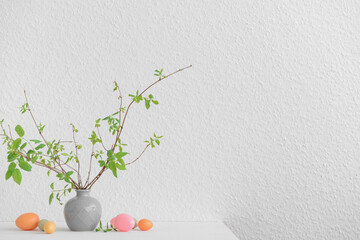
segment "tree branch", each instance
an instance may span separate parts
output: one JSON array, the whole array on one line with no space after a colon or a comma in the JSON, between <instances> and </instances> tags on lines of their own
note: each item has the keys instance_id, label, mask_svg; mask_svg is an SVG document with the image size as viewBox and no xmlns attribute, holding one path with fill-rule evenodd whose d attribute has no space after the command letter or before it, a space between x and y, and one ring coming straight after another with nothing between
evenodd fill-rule
<instances>
[{"instance_id":1,"label":"tree branch","mask_svg":"<svg viewBox=\"0 0 360 240\"><path fill-rule=\"evenodd\" d=\"M36 161L36 162L33 163L33 164L43 167L47 168L57 173L63 173L62 171L54 167L52 167L48 165L41 162ZM22 152L19 154L29 161L31 161L31 159L24 153ZM77 183L70 177L69 176L70 181L75 185L73 186L77 186Z\"/></svg>"},{"instance_id":2,"label":"tree branch","mask_svg":"<svg viewBox=\"0 0 360 240\"><path fill-rule=\"evenodd\" d=\"M70 124L72 127L72 132L73 140L75 148L76 159L78 167L78 172L77 170L78 178L78 184L81 189L82 185L82 184L80 172L80 161L78 155L78 145L75 138L75 127L72 123Z\"/></svg>"},{"instance_id":3,"label":"tree branch","mask_svg":"<svg viewBox=\"0 0 360 240\"><path fill-rule=\"evenodd\" d=\"M29 112L36 127L38 131L38 132L43 140L44 142L47 146L49 148L48 142L45 139L37 123L30 107L30 106L26 93L25 89L24 92L24 93L27 105L27 109Z\"/></svg>"},{"instance_id":4,"label":"tree branch","mask_svg":"<svg viewBox=\"0 0 360 240\"><path fill-rule=\"evenodd\" d=\"M153 86L158 83L164 79L169 77L175 74L188 68L192 67L192 65L188 65L190 66L185 67L167 75L161 78L153 83L145 89L138 95L141 96L149 89ZM134 102L134 100L132 100L128 106L124 116L123 121L121 125L119 133L118 133L116 141L117 141L121 134L126 120L127 115L128 115L129 110L131 106ZM113 151L114 149L116 147L113 147Z\"/></svg>"},{"instance_id":5,"label":"tree branch","mask_svg":"<svg viewBox=\"0 0 360 240\"><path fill-rule=\"evenodd\" d=\"M48 148L50 148L50 147L48 143L40 130L40 129L38 125L30 107L30 105L27 96L26 92L24 89L25 100L26 98L27 110L28 110L35 125L37 129L39 134ZM60 157L57 155L55 155L54 160L59 166L64 174L66 174L66 171L62 167L60 163ZM73 180L72 181L76 187L77 186L79 185ZM53 156L53 152L52 149L50 149L50 152ZM59 162L56 160L59 159ZM45 166L47 166L46 164Z\"/></svg>"},{"instance_id":6,"label":"tree branch","mask_svg":"<svg viewBox=\"0 0 360 240\"><path fill-rule=\"evenodd\" d=\"M128 114L129 110L131 106L134 102L134 100L132 100L128 106L123 119L122 124L120 120L120 129L117 134L115 141L115 143L112 147L112 151L114 151L118 140L120 137L121 133L122 133L126 118ZM188 66L183 68L182 68L159 79L146 88L141 92L139 96L140 96L153 86L158 83L164 79L169 77L179 72L189 68L193 66L191 65ZM98 180L106 169L105 165L89 184L86 186L84 187L87 189L92 187L94 183ZM106 165L108 162L107 160ZM121 113L121 108L120 111ZM144 152L146 149L143 151Z\"/></svg>"},{"instance_id":7,"label":"tree branch","mask_svg":"<svg viewBox=\"0 0 360 240\"><path fill-rule=\"evenodd\" d=\"M130 162L125 164L125 165L129 165L137 161L144 153L150 145L151 144L148 144L141 153L136 159Z\"/></svg>"},{"instance_id":8,"label":"tree branch","mask_svg":"<svg viewBox=\"0 0 360 240\"><path fill-rule=\"evenodd\" d=\"M95 144L92 145L92 150L90 158L90 165L88 173L87 179L85 183L85 186L88 184L91 172L92 163L92 159L94 155L94 148Z\"/></svg>"},{"instance_id":9,"label":"tree branch","mask_svg":"<svg viewBox=\"0 0 360 240\"><path fill-rule=\"evenodd\" d=\"M100 141L101 139L101 144L105 151L108 151L104 145L101 135L99 129L99 127L96 127L99 137Z\"/></svg>"},{"instance_id":10,"label":"tree branch","mask_svg":"<svg viewBox=\"0 0 360 240\"><path fill-rule=\"evenodd\" d=\"M12 139L13 139L11 130L10 125L8 125L9 133L9 134L11 138Z\"/></svg>"}]
</instances>

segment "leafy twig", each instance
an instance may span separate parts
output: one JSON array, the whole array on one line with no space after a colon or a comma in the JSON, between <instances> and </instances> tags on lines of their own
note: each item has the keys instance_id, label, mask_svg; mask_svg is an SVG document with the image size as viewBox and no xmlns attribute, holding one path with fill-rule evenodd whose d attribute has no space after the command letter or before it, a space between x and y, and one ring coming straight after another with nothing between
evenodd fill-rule
<instances>
[{"instance_id":1,"label":"leafy twig","mask_svg":"<svg viewBox=\"0 0 360 240\"><path fill-rule=\"evenodd\" d=\"M106 228L105 226L103 227L101 219L99 225L99 226L100 227L96 228L96 232L100 232L101 231L105 233L111 231L116 231L118 230L114 227L113 226L111 223L109 227L109 223L106 224Z\"/></svg>"},{"instance_id":2,"label":"leafy twig","mask_svg":"<svg viewBox=\"0 0 360 240\"><path fill-rule=\"evenodd\" d=\"M115 143L112 148L112 152L114 152L116 145L116 144L118 141L123 130L126 119L130 108L134 102L134 100L132 100L128 106L125 113L122 123L120 121L120 128L117 134L116 138ZM179 72L189 68L193 66L191 65L188 66L183 68L182 68L176 71L165 76L160 76L160 78L142 91L139 95L140 96L141 96L149 89L153 86L158 83L164 79L169 77ZM87 188L91 188L94 183L98 180L107 168L106 169L106 165L109 161L108 159L106 163L99 172L94 178L86 187ZM121 108L120 111L121 113Z\"/></svg>"},{"instance_id":3,"label":"leafy twig","mask_svg":"<svg viewBox=\"0 0 360 240\"><path fill-rule=\"evenodd\" d=\"M75 137L75 132L79 132L78 131L75 127L74 124L71 123L70 125L72 126L72 132L74 147L75 145L76 160L78 167L77 176L78 174L78 182L79 188L82 188L82 184L80 172L80 161L78 155L78 150L80 145L77 144Z\"/></svg>"}]
</instances>

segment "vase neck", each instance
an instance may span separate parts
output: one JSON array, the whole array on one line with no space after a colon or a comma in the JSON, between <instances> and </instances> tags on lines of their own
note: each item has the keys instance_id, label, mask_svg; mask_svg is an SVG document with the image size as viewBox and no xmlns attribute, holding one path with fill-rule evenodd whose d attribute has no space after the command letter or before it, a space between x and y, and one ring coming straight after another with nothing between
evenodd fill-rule
<instances>
[{"instance_id":1,"label":"vase neck","mask_svg":"<svg viewBox=\"0 0 360 240\"><path fill-rule=\"evenodd\" d=\"M74 190L76 191L76 195L79 197L85 196L89 196L90 194L90 190Z\"/></svg>"}]
</instances>

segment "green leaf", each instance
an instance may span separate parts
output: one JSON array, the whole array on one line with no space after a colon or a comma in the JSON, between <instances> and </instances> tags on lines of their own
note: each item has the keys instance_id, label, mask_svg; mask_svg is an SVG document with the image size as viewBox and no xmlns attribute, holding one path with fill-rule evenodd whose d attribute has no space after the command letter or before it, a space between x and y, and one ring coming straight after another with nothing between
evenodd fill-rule
<instances>
[{"instance_id":1,"label":"green leaf","mask_svg":"<svg viewBox=\"0 0 360 240\"><path fill-rule=\"evenodd\" d=\"M50 176L50 174L51 170L48 170L47 175Z\"/></svg>"},{"instance_id":2,"label":"green leaf","mask_svg":"<svg viewBox=\"0 0 360 240\"><path fill-rule=\"evenodd\" d=\"M22 114L25 113L28 109L28 103L23 104L20 108L19 106L20 109L20 111Z\"/></svg>"},{"instance_id":3,"label":"green leaf","mask_svg":"<svg viewBox=\"0 0 360 240\"><path fill-rule=\"evenodd\" d=\"M50 184L50 188L54 190L54 182Z\"/></svg>"},{"instance_id":4,"label":"green leaf","mask_svg":"<svg viewBox=\"0 0 360 240\"><path fill-rule=\"evenodd\" d=\"M12 175L14 181L19 185L21 184L22 179L22 175L19 169L14 169Z\"/></svg>"},{"instance_id":5,"label":"green leaf","mask_svg":"<svg viewBox=\"0 0 360 240\"><path fill-rule=\"evenodd\" d=\"M59 173L55 176L59 178L59 180L63 180L65 177L65 175L63 173Z\"/></svg>"},{"instance_id":6,"label":"green leaf","mask_svg":"<svg viewBox=\"0 0 360 240\"><path fill-rule=\"evenodd\" d=\"M92 131L92 133L90 137L91 138L87 138L92 142L93 145L97 143L97 142L101 142L101 141L97 136L95 132L96 131Z\"/></svg>"},{"instance_id":7,"label":"green leaf","mask_svg":"<svg viewBox=\"0 0 360 240\"><path fill-rule=\"evenodd\" d=\"M17 163L11 162L8 167L8 169L15 169L16 168L16 164Z\"/></svg>"},{"instance_id":8,"label":"green leaf","mask_svg":"<svg viewBox=\"0 0 360 240\"><path fill-rule=\"evenodd\" d=\"M47 151L48 156L51 152L52 148L52 147L53 146L50 146Z\"/></svg>"},{"instance_id":9,"label":"green leaf","mask_svg":"<svg viewBox=\"0 0 360 240\"><path fill-rule=\"evenodd\" d=\"M10 168L12 169L8 169L5 175L5 180L7 180L11 177L14 170L15 169Z\"/></svg>"},{"instance_id":10,"label":"green leaf","mask_svg":"<svg viewBox=\"0 0 360 240\"><path fill-rule=\"evenodd\" d=\"M118 85L116 81L114 81L114 83L115 87L114 87L113 91L116 91L118 89Z\"/></svg>"},{"instance_id":11,"label":"green leaf","mask_svg":"<svg viewBox=\"0 0 360 240\"><path fill-rule=\"evenodd\" d=\"M156 100L152 100L152 104L153 102L156 106L157 105L160 103Z\"/></svg>"},{"instance_id":12,"label":"green leaf","mask_svg":"<svg viewBox=\"0 0 360 240\"><path fill-rule=\"evenodd\" d=\"M120 158L120 159L117 160L119 161L121 165L125 165L125 164L124 160Z\"/></svg>"},{"instance_id":13,"label":"green leaf","mask_svg":"<svg viewBox=\"0 0 360 240\"><path fill-rule=\"evenodd\" d=\"M14 161L17 157L18 156L14 153L13 152L9 153L8 157L7 155L8 162L10 162Z\"/></svg>"},{"instance_id":14,"label":"green leaf","mask_svg":"<svg viewBox=\"0 0 360 240\"><path fill-rule=\"evenodd\" d=\"M148 109L150 108L150 100L145 100L145 104L147 110Z\"/></svg>"},{"instance_id":15,"label":"green leaf","mask_svg":"<svg viewBox=\"0 0 360 240\"><path fill-rule=\"evenodd\" d=\"M28 162L24 161L20 161L19 163L19 167L24 170L27 171L29 171L29 173L32 169L32 167Z\"/></svg>"},{"instance_id":16,"label":"green leaf","mask_svg":"<svg viewBox=\"0 0 360 240\"><path fill-rule=\"evenodd\" d=\"M115 157L118 159L120 159L128 154L128 152L119 152L115 154Z\"/></svg>"},{"instance_id":17,"label":"green leaf","mask_svg":"<svg viewBox=\"0 0 360 240\"><path fill-rule=\"evenodd\" d=\"M43 125L40 123L38 127L39 132L42 133L45 127L45 125Z\"/></svg>"},{"instance_id":18,"label":"green leaf","mask_svg":"<svg viewBox=\"0 0 360 240\"><path fill-rule=\"evenodd\" d=\"M74 172L72 171L68 171L70 172L67 172L65 176L67 177L71 176Z\"/></svg>"},{"instance_id":19,"label":"green leaf","mask_svg":"<svg viewBox=\"0 0 360 240\"><path fill-rule=\"evenodd\" d=\"M116 163L116 167L120 170L126 170L126 166L125 165L121 165L118 163Z\"/></svg>"},{"instance_id":20,"label":"green leaf","mask_svg":"<svg viewBox=\"0 0 360 240\"><path fill-rule=\"evenodd\" d=\"M113 151L112 150L108 150L107 153L107 157L111 157L113 155Z\"/></svg>"},{"instance_id":21,"label":"green leaf","mask_svg":"<svg viewBox=\"0 0 360 240\"><path fill-rule=\"evenodd\" d=\"M20 125L17 125L15 128L16 133L20 136L18 137L23 137L25 133L23 129Z\"/></svg>"},{"instance_id":22,"label":"green leaf","mask_svg":"<svg viewBox=\"0 0 360 240\"><path fill-rule=\"evenodd\" d=\"M36 153L34 150L30 149L29 151L28 149L27 155L29 156Z\"/></svg>"},{"instance_id":23,"label":"green leaf","mask_svg":"<svg viewBox=\"0 0 360 240\"><path fill-rule=\"evenodd\" d=\"M17 138L17 139L13 141L11 148L15 150L19 148L17 147L19 147L21 143L21 139L19 138Z\"/></svg>"},{"instance_id":24,"label":"green leaf","mask_svg":"<svg viewBox=\"0 0 360 240\"><path fill-rule=\"evenodd\" d=\"M52 192L49 197L49 205L51 205L54 195Z\"/></svg>"},{"instance_id":25,"label":"green leaf","mask_svg":"<svg viewBox=\"0 0 360 240\"><path fill-rule=\"evenodd\" d=\"M117 178L117 170L116 165L114 161L110 161L109 163L109 167L111 171L112 171L114 176Z\"/></svg>"},{"instance_id":26,"label":"green leaf","mask_svg":"<svg viewBox=\"0 0 360 240\"><path fill-rule=\"evenodd\" d=\"M31 159L31 162L34 163L35 163L38 158L37 154L35 157L34 155Z\"/></svg>"},{"instance_id":27,"label":"green leaf","mask_svg":"<svg viewBox=\"0 0 360 240\"><path fill-rule=\"evenodd\" d=\"M26 147L27 143L25 143L21 145L20 150L24 149Z\"/></svg>"},{"instance_id":28,"label":"green leaf","mask_svg":"<svg viewBox=\"0 0 360 240\"><path fill-rule=\"evenodd\" d=\"M157 144L158 145L160 145L160 142L157 138L155 141Z\"/></svg>"},{"instance_id":29,"label":"green leaf","mask_svg":"<svg viewBox=\"0 0 360 240\"><path fill-rule=\"evenodd\" d=\"M33 140L29 140L35 143L36 144L40 143L41 141L40 140L32 139Z\"/></svg>"},{"instance_id":30,"label":"green leaf","mask_svg":"<svg viewBox=\"0 0 360 240\"><path fill-rule=\"evenodd\" d=\"M38 145L35 149L38 150L43 148L47 145L43 144Z\"/></svg>"}]
</instances>

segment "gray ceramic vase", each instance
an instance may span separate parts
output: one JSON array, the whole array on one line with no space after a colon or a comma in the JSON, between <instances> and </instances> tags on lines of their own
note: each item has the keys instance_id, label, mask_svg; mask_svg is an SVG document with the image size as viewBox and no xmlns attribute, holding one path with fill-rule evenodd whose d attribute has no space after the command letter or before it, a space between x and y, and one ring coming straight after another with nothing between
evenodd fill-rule
<instances>
[{"instance_id":1,"label":"gray ceramic vase","mask_svg":"<svg viewBox=\"0 0 360 240\"><path fill-rule=\"evenodd\" d=\"M99 201L94 198L90 196L90 190L76 190L76 196L68 201L66 203L64 209L64 214L67 225L71 231L93 231L99 223L101 216L102 210Z\"/></svg>"}]
</instances>

